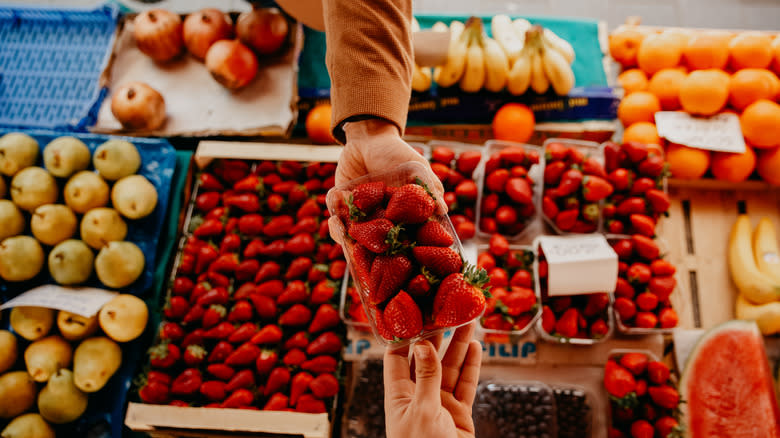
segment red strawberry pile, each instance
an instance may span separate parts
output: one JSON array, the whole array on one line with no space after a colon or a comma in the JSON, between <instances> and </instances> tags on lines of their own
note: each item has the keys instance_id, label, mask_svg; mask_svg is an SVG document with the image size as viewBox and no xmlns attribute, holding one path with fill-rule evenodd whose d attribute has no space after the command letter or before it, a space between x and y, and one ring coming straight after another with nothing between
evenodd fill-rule
<instances>
[{"instance_id":1,"label":"red strawberry pile","mask_svg":"<svg viewBox=\"0 0 780 438\"><path fill-rule=\"evenodd\" d=\"M599 158L593 155L586 155L576 147L553 142L546 145L545 152L546 164L544 172L544 188L542 200L542 211L546 218L562 232L581 233L591 233L597 231L601 209L598 203L613 193L612 184L608 181L605 169Z\"/></svg>"},{"instance_id":2,"label":"red strawberry pile","mask_svg":"<svg viewBox=\"0 0 780 438\"><path fill-rule=\"evenodd\" d=\"M536 213L536 208L533 195L535 182L528 173L532 166L539 163L540 158L538 152L534 150L526 151L522 146L511 146L492 154L485 164L484 175L484 182L480 208L480 231L490 234L498 233L508 236L514 236L521 232Z\"/></svg>"},{"instance_id":3,"label":"red strawberry pile","mask_svg":"<svg viewBox=\"0 0 780 438\"><path fill-rule=\"evenodd\" d=\"M531 323L538 311L539 307L534 289L534 284L532 270L535 257L533 251L521 249L510 249L509 243L503 236L496 234L490 238L488 250L479 254L477 262L479 268L483 268L488 272L491 297L487 301L485 313L479 322L485 329L510 332L523 330ZM508 340L508 335L489 333L485 335L485 340L498 342Z\"/></svg>"},{"instance_id":4,"label":"red strawberry pile","mask_svg":"<svg viewBox=\"0 0 780 438\"><path fill-rule=\"evenodd\" d=\"M547 283L548 273L548 266L541 248L539 248L538 274L540 281L542 300L542 317L541 322L542 328L548 335L565 340L570 339L601 339L609 333L609 295L605 293L599 293L564 296L549 296Z\"/></svg>"},{"instance_id":5,"label":"red strawberry pile","mask_svg":"<svg viewBox=\"0 0 780 438\"><path fill-rule=\"evenodd\" d=\"M604 207L605 229L608 233L623 234L640 234L650 237L655 236L655 226L662 215L667 215L670 205L669 196L663 190L663 180L669 173L661 149L634 142L618 145L608 141L604 149L607 177L615 189Z\"/></svg>"},{"instance_id":6,"label":"red strawberry pile","mask_svg":"<svg viewBox=\"0 0 780 438\"><path fill-rule=\"evenodd\" d=\"M333 184L335 164L264 161L253 163L235 160L217 161L200 175L190 229L192 235L185 239L165 307L158 344L150 350L150 371L138 393L146 403L247 409L288 410L312 413L326 413L340 386L336 375L342 347L340 318L334 302L346 268L341 247L330 240L326 218L325 193Z\"/></svg>"},{"instance_id":7,"label":"red strawberry pile","mask_svg":"<svg viewBox=\"0 0 780 438\"><path fill-rule=\"evenodd\" d=\"M475 210L478 192L477 186L474 180L473 175L481 159L481 152L477 150L465 150L458 154L450 148L443 146L433 148L430 161L432 169L442 183L445 191L443 197L448 209L448 213L458 236L462 240L467 240L473 238L475 234Z\"/></svg>"},{"instance_id":8,"label":"red strawberry pile","mask_svg":"<svg viewBox=\"0 0 780 438\"><path fill-rule=\"evenodd\" d=\"M675 267L667 261L661 258L658 246L652 239L640 234L635 234L630 238L614 240L610 243L618 256L618 278L615 291L614 309L619 323L626 327L650 329L657 328L667 329L676 327L678 323L678 315L671 305L669 297L676 287Z\"/></svg>"},{"instance_id":9,"label":"red strawberry pile","mask_svg":"<svg viewBox=\"0 0 780 438\"><path fill-rule=\"evenodd\" d=\"M381 181L362 183L341 194L345 196L333 206L347 233L347 249L356 283L361 291L361 299L366 303L378 336L390 341L411 339L435 329L457 326L472 320L484 312L485 298L482 287L487 280L486 272L465 265L460 254L454 247L456 238L443 224L446 217L436 213L436 201L420 179L399 186L390 186Z\"/></svg>"},{"instance_id":10,"label":"red strawberry pile","mask_svg":"<svg viewBox=\"0 0 780 438\"><path fill-rule=\"evenodd\" d=\"M678 421L680 398L678 392L670 378L670 368L661 362L651 360L643 353L631 352L609 358L605 367L604 384L610 400L611 423L608 430L608 438L652 438L656 437L671 438L682 436L683 430Z\"/></svg>"}]
</instances>

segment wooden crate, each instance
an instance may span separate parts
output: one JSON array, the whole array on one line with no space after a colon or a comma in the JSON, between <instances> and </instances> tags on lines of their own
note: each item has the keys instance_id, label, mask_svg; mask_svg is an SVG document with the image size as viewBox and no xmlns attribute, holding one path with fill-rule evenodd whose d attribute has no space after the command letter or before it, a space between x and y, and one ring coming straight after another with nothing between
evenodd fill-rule
<instances>
[{"instance_id":1,"label":"wooden crate","mask_svg":"<svg viewBox=\"0 0 780 438\"><path fill-rule=\"evenodd\" d=\"M709 328L734 318L734 307L737 291L730 277L727 260L729 234L737 215L741 213L749 214L755 226L762 216L770 216L776 227L780 226L780 190L758 181L734 184L711 180L690 181L670 180L669 189L672 200L669 217L663 220L659 235L667 245L669 260L677 266L680 296L683 305L679 306L680 328Z\"/></svg>"}]
</instances>

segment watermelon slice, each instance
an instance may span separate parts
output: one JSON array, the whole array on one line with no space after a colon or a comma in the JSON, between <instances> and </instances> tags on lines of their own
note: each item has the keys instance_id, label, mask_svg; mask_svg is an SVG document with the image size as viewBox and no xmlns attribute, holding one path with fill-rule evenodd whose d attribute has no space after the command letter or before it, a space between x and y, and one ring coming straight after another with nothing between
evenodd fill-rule
<instances>
[{"instance_id":1,"label":"watermelon slice","mask_svg":"<svg viewBox=\"0 0 780 438\"><path fill-rule=\"evenodd\" d=\"M763 339L755 322L736 320L719 325L705 333L689 355L680 384L681 398L686 401L681 407L687 431L686 436L693 438L707 437L754 438L780 438L780 410L774 395L772 376L765 350Z\"/></svg>"}]
</instances>

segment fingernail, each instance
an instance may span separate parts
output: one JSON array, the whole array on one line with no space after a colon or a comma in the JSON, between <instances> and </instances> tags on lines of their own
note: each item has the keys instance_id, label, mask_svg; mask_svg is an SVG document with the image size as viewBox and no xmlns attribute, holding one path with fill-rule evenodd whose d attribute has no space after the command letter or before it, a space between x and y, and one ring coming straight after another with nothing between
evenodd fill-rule
<instances>
[{"instance_id":1,"label":"fingernail","mask_svg":"<svg viewBox=\"0 0 780 438\"><path fill-rule=\"evenodd\" d=\"M415 358L419 361L426 361L430 359L431 353L430 347L428 349L426 344L418 343L414 348L414 352Z\"/></svg>"}]
</instances>

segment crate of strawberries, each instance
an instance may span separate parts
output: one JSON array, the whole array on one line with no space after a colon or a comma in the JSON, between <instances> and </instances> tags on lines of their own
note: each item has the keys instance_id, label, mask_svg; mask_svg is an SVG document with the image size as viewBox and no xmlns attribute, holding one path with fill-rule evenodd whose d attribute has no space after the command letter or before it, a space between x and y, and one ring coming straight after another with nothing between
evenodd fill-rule
<instances>
[{"instance_id":1,"label":"crate of strawberries","mask_svg":"<svg viewBox=\"0 0 780 438\"><path fill-rule=\"evenodd\" d=\"M666 364L657 360L651 353L638 350L612 350L604 368L604 385L610 402L608 438L619 438L662 437L667 438L683 436L684 429L680 422L680 414L679 407L682 402L677 389L676 380Z\"/></svg>"},{"instance_id":2,"label":"crate of strawberries","mask_svg":"<svg viewBox=\"0 0 780 438\"><path fill-rule=\"evenodd\" d=\"M487 272L463 262L463 250L451 222L445 213L444 201L430 192L434 181L425 167L418 162L408 162L388 172L367 175L335 188L328 193L327 203L331 213L337 220L334 232L341 238L360 297L365 304L369 321L378 340L385 344L399 347L472 321L483 313L486 302L484 286L487 281Z\"/></svg>"},{"instance_id":3,"label":"crate of strawberries","mask_svg":"<svg viewBox=\"0 0 780 438\"><path fill-rule=\"evenodd\" d=\"M677 286L676 267L662 257L658 242L642 234L636 234L632 236L608 236L608 241L618 256L618 277L614 294L614 308L617 327L621 333L640 335L654 333L670 333L678 324L679 320L677 312L672 305L673 293Z\"/></svg>"},{"instance_id":4,"label":"crate of strawberries","mask_svg":"<svg viewBox=\"0 0 780 438\"><path fill-rule=\"evenodd\" d=\"M613 193L613 188L608 179L604 164L604 156L600 145L593 142L563 139L548 139L544 144L545 165L543 178L544 187L541 199L541 208L543 217L550 227L558 234L573 233L590 233L602 231L602 201Z\"/></svg>"},{"instance_id":5,"label":"crate of strawberries","mask_svg":"<svg viewBox=\"0 0 780 438\"><path fill-rule=\"evenodd\" d=\"M478 194L478 187L476 182L478 178L477 172L482 156L482 146L454 142L434 141L429 142L431 168L442 183L445 191L443 197L448 209L448 214L458 236L463 241L473 238L475 234L476 209Z\"/></svg>"},{"instance_id":6,"label":"crate of strawberries","mask_svg":"<svg viewBox=\"0 0 780 438\"><path fill-rule=\"evenodd\" d=\"M566 343L576 345L590 345L604 341L612 336L614 330L612 300L612 294L604 292L600 293L581 294L562 296L550 296L548 292L548 266L541 246L536 242L537 255L536 272L536 287L541 298L542 310L541 318L537 321L537 327L540 337L546 341L556 343Z\"/></svg>"},{"instance_id":7,"label":"crate of strawberries","mask_svg":"<svg viewBox=\"0 0 780 438\"><path fill-rule=\"evenodd\" d=\"M486 143L485 159L482 174L478 181L479 195L477 202L479 208L477 213L478 231L481 237L488 238L495 233L499 233L512 240L517 240L538 216L537 204L540 194L542 172L544 164L539 147L505 141L491 140Z\"/></svg>"},{"instance_id":8,"label":"crate of strawberries","mask_svg":"<svg viewBox=\"0 0 780 438\"><path fill-rule=\"evenodd\" d=\"M494 234L487 245L478 246L477 266L486 270L490 278L488 284L491 296L487 301L486 311L480 320L480 327L484 333L484 340L490 342L507 342L516 339L524 334L534 325L541 314L540 298L535 287L533 274L536 257L532 246L512 245L501 235Z\"/></svg>"}]
</instances>

